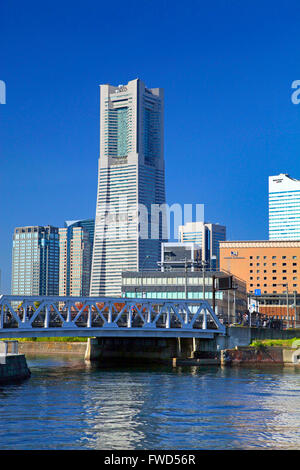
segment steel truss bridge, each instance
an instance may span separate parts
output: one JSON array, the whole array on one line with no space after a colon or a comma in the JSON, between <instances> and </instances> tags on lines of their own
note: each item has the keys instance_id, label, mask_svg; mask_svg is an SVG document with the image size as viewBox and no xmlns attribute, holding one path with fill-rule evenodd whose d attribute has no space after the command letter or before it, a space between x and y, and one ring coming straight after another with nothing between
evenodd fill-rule
<instances>
[{"instance_id":1,"label":"steel truss bridge","mask_svg":"<svg viewBox=\"0 0 300 470\"><path fill-rule=\"evenodd\" d=\"M19 296L4 295L0 297L0 338L49 337L60 337L65 336L76 337L152 337L213 338L215 334L225 334L225 326L221 323L208 302L204 301L153 299L136 299L100 297Z\"/></svg>"}]
</instances>

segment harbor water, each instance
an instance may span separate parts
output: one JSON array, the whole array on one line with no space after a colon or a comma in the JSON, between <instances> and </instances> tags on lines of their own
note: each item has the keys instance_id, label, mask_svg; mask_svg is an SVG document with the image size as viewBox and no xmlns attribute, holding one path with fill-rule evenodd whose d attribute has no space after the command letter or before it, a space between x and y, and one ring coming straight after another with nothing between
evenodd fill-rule
<instances>
[{"instance_id":1,"label":"harbor water","mask_svg":"<svg viewBox=\"0 0 300 470\"><path fill-rule=\"evenodd\" d=\"M295 366L249 367L220 367L212 366L177 368L156 366L103 368L88 363L83 360L61 355L44 357L28 356L27 361L32 377L20 383L0 386L0 450L35 449L67 449L142 450L261 449L300 449L300 369Z\"/></svg>"}]
</instances>

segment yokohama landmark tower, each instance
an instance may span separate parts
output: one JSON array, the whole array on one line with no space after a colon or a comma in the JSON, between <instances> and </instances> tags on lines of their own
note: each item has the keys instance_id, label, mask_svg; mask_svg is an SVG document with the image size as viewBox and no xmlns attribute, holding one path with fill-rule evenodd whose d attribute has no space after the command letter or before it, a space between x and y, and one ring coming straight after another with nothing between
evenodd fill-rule
<instances>
[{"instance_id":1,"label":"yokohama landmark tower","mask_svg":"<svg viewBox=\"0 0 300 470\"><path fill-rule=\"evenodd\" d=\"M100 85L101 98L100 111L100 150L94 243L90 295L95 296L121 296L121 271L137 271L143 269L156 269L160 256L161 242L163 238L163 219L161 211L158 218L151 218L151 205L159 206L165 202L164 143L163 139L164 119L164 101L163 90L159 88L148 89L141 80L136 79L123 86Z\"/></svg>"}]
</instances>

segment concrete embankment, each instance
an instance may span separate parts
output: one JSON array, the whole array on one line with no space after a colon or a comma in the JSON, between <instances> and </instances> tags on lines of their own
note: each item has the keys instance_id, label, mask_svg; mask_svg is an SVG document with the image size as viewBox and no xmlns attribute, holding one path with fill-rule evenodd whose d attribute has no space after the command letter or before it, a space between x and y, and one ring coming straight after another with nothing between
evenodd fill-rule
<instances>
[{"instance_id":1,"label":"concrete embankment","mask_svg":"<svg viewBox=\"0 0 300 470\"><path fill-rule=\"evenodd\" d=\"M261 348L251 347L238 347L234 349L229 349L221 351L221 364L226 365L261 364L272 364L295 365L300 365L300 349L281 347L273 347L270 346Z\"/></svg>"},{"instance_id":2,"label":"concrete embankment","mask_svg":"<svg viewBox=\"0 0 300 470\"><path fill-rule=\"evenodd\" d=\"M0 384L9 382L22 380L28 378L31 374L29 369L27 365L26 359L24 355L18 354L20 355L10 355L6 356L6 364L0 363Z\"/></svg>"},{"instance_id":3,"label":"concrete embankment","mask_svg":"<svg viewBox=\"0 0 300 470\"><path fill-rule=\"evenodd\" d=\"M52 354L66 354L79 355L84 357L86 352L87 344L86 342L58 342L50 341L48 342L44 341L40 342L36 341L25 341L23 342L19 342L19 352L23 354L43 354L47 355Z\"/></svg>"},{"instance_id":4,"label":"concrete embankment","mask_svg":"<svg viewBox=\"0 0 300 470\"><path fill-rule=\"evenodd\" d=\"M29 378L31 374L26 361L25 355L18 353L18 345L17 341L0 341L0 384L7 383L14 381L25 380L23 379Z\"/></svg>"}]
</instances>

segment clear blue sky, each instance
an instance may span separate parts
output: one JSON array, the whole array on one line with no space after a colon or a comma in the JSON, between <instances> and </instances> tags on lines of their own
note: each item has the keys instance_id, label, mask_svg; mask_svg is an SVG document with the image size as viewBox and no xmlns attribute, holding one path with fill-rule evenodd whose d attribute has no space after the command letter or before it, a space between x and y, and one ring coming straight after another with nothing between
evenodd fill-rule
<instances>
[{"instance_id":1,"label":"clear blue sky","mask_svg":"<svg viewBox=\"0 0 300 470\"><path fill-rule=\"evenodd\" d=\"M165 91L165 149L167 202L205 203L206 220L225 224L228 228L228 239L267 239L267 175L285 172L300 179L300 107L291 103L291 82L300 78L300 1L229 0L205 1L137 1L115 2L19 1L0 3L0 78L7 84L7 105L0 105L1 202L0 209L0 264L3 274L3 291L10 292L10 282L12 233L15 226L51 224L62 227L65 220L94 217L95 211L99 138L99 83L121 84L138 77L150 87L163 87Z\"/></svg>"}]
</instances>

